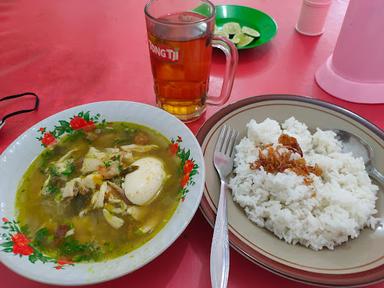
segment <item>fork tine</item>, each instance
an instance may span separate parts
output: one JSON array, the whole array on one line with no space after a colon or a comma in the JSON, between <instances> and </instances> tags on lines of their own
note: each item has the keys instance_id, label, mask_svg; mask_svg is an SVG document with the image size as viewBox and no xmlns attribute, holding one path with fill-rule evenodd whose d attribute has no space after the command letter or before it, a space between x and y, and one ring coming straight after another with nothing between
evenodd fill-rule
<instances>
[{"instance_id":1,"label":"fork tine","mask_svg":"<svg viewBox=\"0 0 384 288\"><path fill-rule=\"evenodd\" d=\"M225 149L222 149L224 154L228 156L230 154L231 144L231 140L233 136L234 132L234 131L229 125L228 131L227 138L226 136L225 143Z\"/></svg>"},{"instance_id":2,"label":"fork tine","mask_svg":"<svg viewBox=\"0 0 384 288\"><path fill-rule=\"evenodd\" d=\"M229 147L229 141L231 137L233 132L232 133L232 128L229 126L228 126L226 135L225 136L223 144L221 151L222 153L227 154L227 151Z\"/></svg>"},{"instance_id":3,"label":"fork tine","mask_svg":"<svg viewBox=\"0 0 384 288\"><path fill-rule=\"evenodd\" d=\"M240 132L236 131L236 135L234 140L234 144L231 154L231 158L233 158L236 150L235 147L237 145L239 137L239 133Z\"/></svg>"},{"instance_id":4,"label":"fork tine","mask_svg":"<svg viewBox=\"0 0 384 288\"><path fill-rule=\"evenodd\" d=\"M215 151L217 152L221 151L223 144L227 129L227 127L228 126L224 125L221 130L220 134L215 147Z\"/></svg>"},{"instance_id":5,"label":"fork tine","mask_svg":"<svg viewBox=\"0 0 384 288\"><path fill-rule=\"evenodd\" d=\"M237 137L238 137L238 132L236 130L232 129L232 133L231 137L229 141L228 148L226 154L230 157L232 157L233 152Z\"/></svg>"},{"instance_id":6,"label":"fork tine","mask_svg":"<svg viewBox=\"0 0 384 288\"><path fill-rule=\"evenodd\" d=\"M230 138L228 140L228 146L226 152L226 154L229 158L231 153L232 152L233 148L234 139L236 135L236 131L233 129L232 129Z\"/></svg>"}]
</instances>

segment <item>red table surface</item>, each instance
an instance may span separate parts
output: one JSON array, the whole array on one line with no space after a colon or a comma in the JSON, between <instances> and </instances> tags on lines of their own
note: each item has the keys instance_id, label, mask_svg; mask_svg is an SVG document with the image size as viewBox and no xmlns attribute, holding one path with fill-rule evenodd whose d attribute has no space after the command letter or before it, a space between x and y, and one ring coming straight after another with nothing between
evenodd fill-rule
<instances>
[{"instance_id":1,"label":"red table surface","mask_svg":"<svg viewBox=\"0 0 384 288\"><path fill-rule=\"evenodd\" d=\"M39 121L62 110L76 105L103 100L131 100L155 105L143 12L145 1L109 0L55 0L1 0L0 5L0 97L27 91L38 93L41 98L41 105L37 112L11 118L0 131L0 153L24 131ZM321 37L309 37L298 34L294 28L301 6L301 0L276 0L215 1L215 4L234 4L250 6L266 12L276 20L279 28L277 36L269 43L258 48L240 52L238 68L230 102L256 95L279 93L304 95L334 103L359 114L384 129L384 105L366 105L349 103L330 96L318 87L314 80L314 72L327 58L334 48L348 2L344 0L334 0L328 16L325 32ZM171 247L149 264L135 272L115 280L95 285L92 287L210 287L209 258L212 229L198 211L187 229ZM231 259L229 287L310 287L303 284L284 279L253 264L231 249ZM0 264L0 287L52 287L28 280L16 274ZM225 62L224 57L215 50L212 65L210 93L218 95ZM0 118L9 111L30 105L29 100L0 102ZM188 125L195 134L201 126L219 107L208 107L204 117ZM383 283L370 287L384 287Z\"/></svg>"}]
</instances>

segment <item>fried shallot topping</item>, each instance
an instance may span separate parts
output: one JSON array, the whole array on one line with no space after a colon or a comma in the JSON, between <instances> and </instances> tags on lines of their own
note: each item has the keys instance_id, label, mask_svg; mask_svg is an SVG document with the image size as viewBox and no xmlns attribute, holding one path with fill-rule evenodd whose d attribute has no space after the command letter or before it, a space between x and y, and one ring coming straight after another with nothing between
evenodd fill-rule
<instances>
[{"instance_id":1,"label":"fried shallot topping","mask_svg":"<svg viewBox=\"0 0 384 288\"><path fill-rule=\"evenodd\" d=\"M307 165L307 164L304 158L302 158L302 150L294 137L289 136L283 133L279 138L279 142L282 146L274 147L270 145L265 145L259 148L259 159L249 165L252 170L256 170L263 166L265 171L269 173L273 173L284 172L285 170L289 170L300 176L305 176L304 183L308 186L314 181L308 177L310 173L314 174L317 176L321 176L323 172L321 168L316 164L315 166ZM301 158L295 159L291 157L294 152L300 154ZM285 148L289 151L282 151L278 148ZM268 153L264 153L265 150Z\"/></svg>"},{"instance_id":2,"label":"fried shallot topping","mask_svg":"<svg viewBox=\"0 0 384 288\"><path fill-rule=\"evenodd\" d=\"M278 143L279 143L286 147L287 149L299 154L300 154L301 157L303 157L303 153L300 146L299 145L296 138L294 137L292 137L286 134L281 134L279 138L278 139Z\"/></svg>"}]
</instances>

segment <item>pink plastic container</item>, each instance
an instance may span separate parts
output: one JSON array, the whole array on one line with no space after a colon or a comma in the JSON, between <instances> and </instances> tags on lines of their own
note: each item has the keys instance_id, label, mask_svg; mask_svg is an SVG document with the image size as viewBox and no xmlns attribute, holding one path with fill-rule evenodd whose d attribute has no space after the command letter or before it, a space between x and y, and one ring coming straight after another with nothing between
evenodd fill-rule
<instances>
[{"instance_id":1,"label":"pink plastic container","mask_svg":"<svg viewBox=\"0 0 384 288\"><path fill-rule=\"evenodd\" d=\"M343 24L333 53L326 62L318 70L316 74L317 83L326 91L336 97L353 102L364 103L384 103L384 38L382 35L384 24L384 0L371 0L367 1L357 0L350 0Z\"/></svg>"},{"instance_id":2,"label":"pink plastic container","mask_svg":"<svg viewBox=\"0 0 384 288\"><path fill-rule=\"evenodd\" d=\"M321 35L324 31L324 26L326 18L329 8L331 4L331 0L303 0L303 1L299 17L296 26L296 30L300 33L309 36L316 36Z\"/></svg>"}]
</instances>

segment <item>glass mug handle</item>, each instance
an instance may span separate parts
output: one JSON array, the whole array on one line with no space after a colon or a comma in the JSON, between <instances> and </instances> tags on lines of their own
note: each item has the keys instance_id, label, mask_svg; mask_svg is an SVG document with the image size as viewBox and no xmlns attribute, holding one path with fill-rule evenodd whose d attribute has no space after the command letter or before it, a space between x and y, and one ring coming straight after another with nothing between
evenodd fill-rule
<instances>
[{"instance_id":1,"label":"glass mug handle","mask_svg":"<svg viewBox=\"0 0 384 288\"><path fill-rule=\"evenodd\" d=\"M223 51L226 57L226 68L223 80L222 87L221 91L219 96L207 96L207 104L212 105L221 105L227 102L230 96L234 80L236 68L238 63L238 53L237 49L233 43L229 40L223 37L213 36L212 42L212 46L219 49Z\"/></svg>"}]
</instances>

